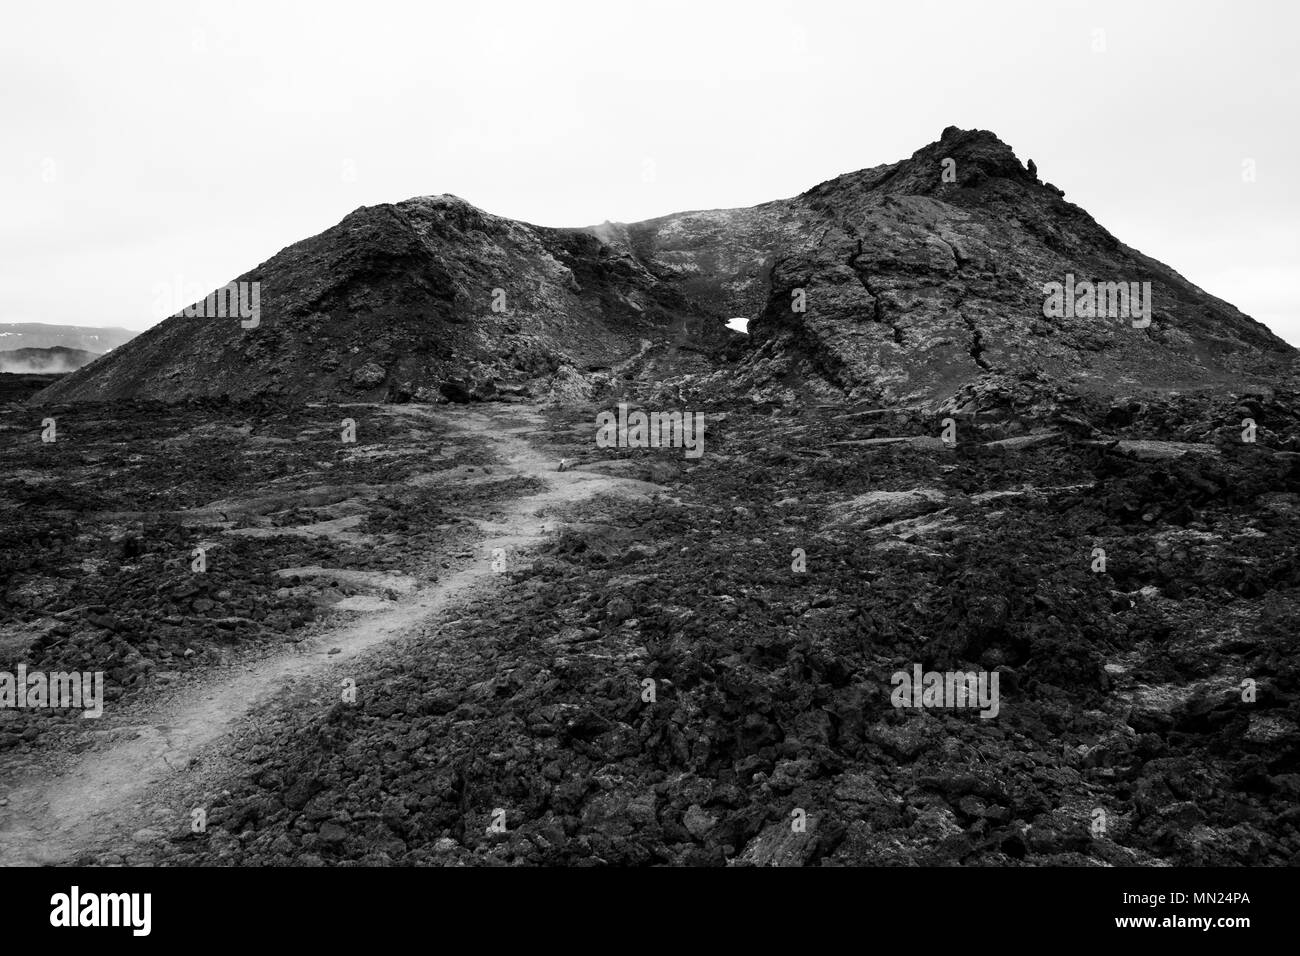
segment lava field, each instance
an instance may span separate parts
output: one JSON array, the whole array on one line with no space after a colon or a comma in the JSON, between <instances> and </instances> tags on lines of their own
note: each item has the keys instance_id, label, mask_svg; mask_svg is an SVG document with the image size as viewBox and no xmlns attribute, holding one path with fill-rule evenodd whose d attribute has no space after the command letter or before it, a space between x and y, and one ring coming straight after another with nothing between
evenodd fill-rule
<instances>
[{"instance_id":1,"label":"lava field","mask_svg":"<svg viewBox=\"0 0 1300 956\"><path fill-rule=\"evenodd\" d=\"M1044 865L1286 864L1300 860L1300 703L1295 647L1300 614L1300 397L1283 389L1254 395L1041 406L983 393L975 415L809 402L797 407L734 401L705 407L707 454L691 460L678 449L597 448L592 438L601 404L331 405L205 402L5 409L1 416L0 669L104 670L108 702L101 721L52 710L0 711L0 835L32 796L24 785L150 734L140 715L157 711L316 642L328 659L270 697L253 695L222 750L168 740L185 770L141 797L125 830L74 858L92 864L239 865L427 864ZM967 709L895 707L890 676L914 668L998 675L997 719ZM413 608L402 639L330 664L331 641ZM418 603L457 575L470 574L444 607ZM1258 441L1242 441L1241 417L1259 421ZM41 442L42 419L55 418L57 441Z\"/></svg>"}]
</instances>

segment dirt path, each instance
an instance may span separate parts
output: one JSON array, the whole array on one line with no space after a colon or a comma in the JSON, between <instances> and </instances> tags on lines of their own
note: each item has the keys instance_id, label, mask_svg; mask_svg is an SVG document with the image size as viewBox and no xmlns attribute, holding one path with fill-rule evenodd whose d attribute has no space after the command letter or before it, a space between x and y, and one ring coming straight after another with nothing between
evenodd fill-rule
<instances>
[{"instance_id":1,"label":"dirt path","mask_svg":"<svg viewBox=\"0 0 1300 956\"><path fill-rule=\"evenodd\" d=\"M143 818L142 805L157 790L177 783L202 751L206 776L221 773L222 747L252 712L276 699L296 682L317 677L382 645L415 635L435 623L449 603L470 589L494 586L494 552L503 548L507 560L560 526L547 513L603 493L646 493L658 486L582 471L556 471L558 462L534 448L523 436L541 424L540 414L525 406L503 406L484 411L393 406L394 414L443 416L461 432L487 438L499 461L493 472L538 478L547 485L541 492L502 503L504 515L478 524L486 535L475 560L431 586L417 590L390 609L371 613L256 663L217 669L159 704L132 725L98 732L109 736L109 745L79 758L59 773L21 782L0 801L0 865L25 865L66 862L87 851L129 844L133 832L153 822Z\"/></svg>"}]
</instances>

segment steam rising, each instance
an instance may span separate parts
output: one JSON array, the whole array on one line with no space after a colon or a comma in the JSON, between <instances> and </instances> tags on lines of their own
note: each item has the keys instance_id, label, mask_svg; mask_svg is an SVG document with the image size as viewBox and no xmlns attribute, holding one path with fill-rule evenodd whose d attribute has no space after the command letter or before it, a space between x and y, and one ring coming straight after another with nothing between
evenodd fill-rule
<instances>
[{"instance_id":1,"label":"steam rising","mask_svg":"<svg viewBox=\"0 0 1300 956\"><path fill-rule=\"evenodd\" d=\"M0 373L11 374L63 374L74 371L94 360L99 355L83 350L56 347L54 348L34 348L5 351L0 351Z\"/></svg>"}]
</instances>

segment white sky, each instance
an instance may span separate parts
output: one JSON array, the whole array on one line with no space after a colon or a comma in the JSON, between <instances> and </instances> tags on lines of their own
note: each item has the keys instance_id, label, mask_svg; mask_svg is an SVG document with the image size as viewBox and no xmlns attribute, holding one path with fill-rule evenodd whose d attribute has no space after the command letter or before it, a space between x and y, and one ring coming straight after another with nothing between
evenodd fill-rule
<instances>
[{"instance_id":1,"label":"white sky","mask_svg":"<svg viewBox=\"0 0 1300 956\"><path fill-rule=\"evenodd\" d=\"M204 293L361 206L450 191L492 212L548 226L632 221L686 209L750 205L795 194L837 174L904 158L951 126L991 129L1115 234L1300 345L1300 186L1297 182L1300 5L1290 0L1070 2L898 2L718 2L383 2L63 2L43 0L5 5L0 49L0 320L147 328L167 310L157 287L190 284ZM1256 181L1242 181L1247 158L1255 162Z\"/></svg>"}]
</instances>

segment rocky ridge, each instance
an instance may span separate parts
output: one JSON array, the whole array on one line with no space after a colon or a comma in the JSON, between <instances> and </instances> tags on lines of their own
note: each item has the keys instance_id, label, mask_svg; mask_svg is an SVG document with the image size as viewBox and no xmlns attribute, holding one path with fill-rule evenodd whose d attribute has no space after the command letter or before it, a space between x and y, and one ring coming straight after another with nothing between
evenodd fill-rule
<instances>
[{"instance_id":1,"label":"rocky ridge","mask_svg":"<svg viewBox=\"0 0 1300 956\"><path fill-rule=\"evenodd\" d=\"M798 196L749 208L680 213L638 223L560 229L535 226L484 212L453 196L431 196L356 210L331 230L291 246L236 280L260 286L260 314L255 328L231 318L173 317L42 393L41 401L277 397L292 401L370 400L435 402L534 396L586 397L639 361L654 360L656 385L785 400L802 393L838 400L943 403L977 382L1054 382L1080 393L1221 388L1269 378L1292 361L1293 350L1256 321L1120 241L1028 168L992 132L950 129L906 160L839 176ZM1043 284L1067 279L1151 284L1150 325L1137 329L1127 317L1045 318ZM748 338L723 327L734 316L751 319Z\"/></svg>"}]
</instances>

